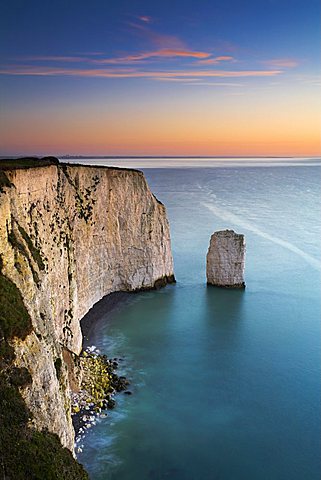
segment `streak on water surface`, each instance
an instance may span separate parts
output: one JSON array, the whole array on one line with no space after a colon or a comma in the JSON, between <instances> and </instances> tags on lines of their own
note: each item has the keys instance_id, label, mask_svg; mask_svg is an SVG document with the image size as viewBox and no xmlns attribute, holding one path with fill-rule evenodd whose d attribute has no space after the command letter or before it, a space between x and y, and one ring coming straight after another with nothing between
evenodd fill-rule
<instances>
[{"instance_id":1,"label":"streak on water surface","mask_svg":"<svg viewBox=\"0 0 321 480\"><path fill-rule=\"evenodd\" d=\"M84 440L84 452L78 456L89 471L92 480L138 480L157 479L192 480L317 480L320 473L320 286L320 169L318 165L272 166L255 167L146 169L145 173L152 190L166 206L170 220L177 284L159 291L134 295L110 314L103 315L91 330L89 342L111 356L123 357L122 371L132 379L132 396L119 396L117 409L88 432ZM210 236L215 230L231 228L247 236L246 291L228 291L205 287L205 258Z\"/></svg>"}]
</instances>

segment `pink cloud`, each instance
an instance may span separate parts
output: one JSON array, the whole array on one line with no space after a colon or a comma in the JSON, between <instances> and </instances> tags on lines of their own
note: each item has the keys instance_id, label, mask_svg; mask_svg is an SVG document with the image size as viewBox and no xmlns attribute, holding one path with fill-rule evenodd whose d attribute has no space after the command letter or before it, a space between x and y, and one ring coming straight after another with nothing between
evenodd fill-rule
<instances>
[{"instance_id":1,"label":"pink cloud","mask_svg":"<svg viewBox=\"0 0 321 480\"><path fill-rule=\"evenodd\" d=\"M155 77L157 78L153 78L153 80L171 82L178 82L182 84L194 86L203 86L220 87L224 86L225 87L242 87L245 85L240 83L222 82L210 82L202 81L198 78L173 78Z\"/></svg>"},{"instance_id":2,"label":"pink cloud","mask_svg":"<svg viewBox=\"0 0 321 480\"><path fill-rule=\"evenodd\" d=\"M87 57L79 56L67 56L69 55L63 56L54 56L56 55L50 56L30 56L24 57L24 60L33 61L43 61L64 62L71 62L69 63L78 62L91 61L91 59Z\"/></svg>"},{"instance_id":3,"label":"pink cloud","mask_svg":"<svg viewBox=\"0 0 321 480\"><path fill-rule=\"evenodd\" d=\"M107 78L165 78L201 78L222 77L226 78L251 77L271 77L281 74L282 70L255 70L233 71L221 71L217 70L207 71L191 71L187 70L183 71L143 71L132 69L80 69L57 67L20 66L9 66L0 69L0 74L7 75L23 75L46 76L69 76Z\"/></svg>"},{"instance_id":4,"label":"pink cloud","mask_svg":"<svg viewBox=\"0 0 321 480\"><path fill-rule=\"evenodd\" d=\"M139 16L138 19L143 22L148 23L152 22L151 21L151 17L147 16Z\"/></svg>"},{"instance_id":5,"label":"pink cloud","mask_svg":"<svg viewBox=\"0 0 321 480\"><path fill-rule=\"evenodd\" d=\"M216 65L223 61L226 61L235 62L235 61L234 57L230 56L220 56L213 58L209 58L203 59L198 61L197 64L202 65Z\"/></svg>"},{"instance_id":6,"label":"pink cloud","mask_svg":"<svg viewBox=\"0 0 321 480\"><path fill-rule=\"evenodd\" d=\"M237 88L245 86L243 84L223 82L189 82L191 83L186 83L186 85L193 86L199 86L218 87L222 87Z\"/></svg>"},{"instance_id":7,"label":"pink cloud","mask_svg":"<svg viewBox=\"0 0 321 480\"><path fill-rule=\"evenodd\" d=\"M153 80L159 81L170 82L174 82L187 83L194 82L201 79L195 78L184 78L184 79L172 77L153 77Z\"/></svg>"},{"instance_id":8,"label":"pink cloud","mask_svg":"<svg viewBox=\"0 0 321 480\"><path fill-rule=\"evenodd\" d=\"M104 64L123 63L134 62L144 60L151 58L162 58L186 57L202 59L210 57L211 54L205 52L184 50L178 49L172 49L168 48L150 52L142 53L135 55L128 55L128 56L111 59L94 60L94 63Z\"/></svg>"},{"instance_id":9,"label":"pink cloud","mask_svg":"<svg viewBox=\"0 0 321 480\"><path fill-rule=\"evenodd\" d=\"M211 56L211 54L206 52L188 50L184 49L172 49L168 48L159 50L113 58L100 58L102 59L95 58L71 56L34 56L25 58L25 60L38 61L69 62L71 63L80 62L102 65L125 64L133 63L146 60L152 58L172 58L179 57L188 58L205 59Z\"/></svg>"},{"instance_id":10,"label":"pink cloud","mask_svg":"<svg viewBox=\"0 0 321 480\"><path fill-rule=\"evenodd\" d=\"M143 37L145 42L148 41L160 49L168 48L177 49L185 49L186 47L185 43L175 35L171 35L163 34L156 32L147 26L146 21L145 24L134 22L128 22L127 25L131 27L131 29L135 31L139 36Z\"/></svg>"},{"instance_id":11,"label":"pink cloud","mask_svg":"<svg viewBox=\"0 0 321 480\"><path fill-rule=\"evenodd\" d=\"M210 53L197 51L180 50L168 49L163 49L156 52L157 56L168 57L187 57L198 58L202 58L202 59L210 57L211 55Z\"/></svg>"},{"instance_id":12,"label":"pink cloud","mask_svg":"<svg viewBox=\"0 0 321 480\"><path fill-rule=\"evenodd\" d=\"M270 59L272 60L268 60L261 62L268 66L275 68L293 68L299 65L299 62L293 59Z\"/></svg>"}]
</instances>

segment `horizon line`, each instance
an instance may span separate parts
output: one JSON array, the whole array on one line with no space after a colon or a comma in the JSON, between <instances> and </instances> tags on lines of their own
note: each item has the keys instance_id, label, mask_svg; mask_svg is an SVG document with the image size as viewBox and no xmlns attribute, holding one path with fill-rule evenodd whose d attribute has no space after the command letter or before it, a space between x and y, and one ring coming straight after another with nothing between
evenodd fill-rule
<instances>
[{"instance_id":1,"label":"horizon line","mask_svg":"<svg viewBox=\"0 0 321 480\"><path fill-rule=\"evenodd\" d=\"M30 158L38 158L52 156L61 159L132 159L285 159L283 158L292 159L296 158L300 159L311 158L316 159L321 158L321 152L320 155L306 155L302 156L298 155L235 155L231 156L227 155L219 155L221 156L213 155L67 155L69 154L61 155L44 154L18 155L0 155L0 160L11 158L9 159Z\"/></svg>"}]
</instances>

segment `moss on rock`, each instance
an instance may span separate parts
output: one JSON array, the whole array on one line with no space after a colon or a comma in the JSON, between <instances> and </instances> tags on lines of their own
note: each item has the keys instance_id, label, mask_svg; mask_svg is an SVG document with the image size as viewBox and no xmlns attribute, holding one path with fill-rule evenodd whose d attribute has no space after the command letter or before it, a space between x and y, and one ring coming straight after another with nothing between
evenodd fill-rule
<instances>
[{"instance_id":1,"label":"moss on rock","mask_svg":"<svg viewBox=\"0 0 321 480\"><path fill-rule=\"evenodd\" d=\"M83 467L77 463L68 449L62 447L57 435L44 431L40 432L28 426L30 414L16 386L9 385L4 376L0 374L0 461L3 477L9 480L44 480L87 480L88 476Z\"/></svg>"},{"instance_id":2,"label":"moss on rock","mask_svg":"<svg viewBox=\"0 0 321 480\"><path fill-rule=\"evenodd\" d=\"M3 193L4 193L4 189L5 187L9 187L9 189L12 185L8 178L4 172L0 170L0 194Z\"/></svg>"},{"instance_id":3,"label":"moss on rock","mask_svg":"<svg viewBox=\"0 0 321 480\"><path fill-rule=\"evenodd\" d=\"M21 225L20 226L18 222L16 222L20 233L23 238L25 241L32 256L34 260L37 264L40 270L44 270L45 266L40 253L39 249L35 247L30 237Z\"/></svg>"},{"instance_id":4,"label":"moss on rock","mask_svg":"<svg viewBox=\"0 0 321 480\"><path fill-rule=\"evenodd\" d=\"M11 340L16 337L23 339L32 332L32 326L31 319L25 306L20 292L16 285L2 273L2 260L0 255L0 394L0 473L6 480L88 480L88 476L84 469L74 458L68 449L63 448L57 435L44 431L39 432L30 426L29 422L31 415L20 393L20 389L31 383L32 379L28 369L24 367L18 368L13 365L15 357L13 348L10 344Z\"/></svg>"},{"instance_id":5,"label":"moss on rock","mask_svg":"<svg viewBox=\"0 0 321 480\"><path fill-rule=\"evenodd\" d=\"M0 336L5 338L5 339L17 337L24 339L32 330L32 324L30 316L23 302L22 296L15 283L2 274L2 261L0 255L0 303L1 307L0 312Z\"/></svg>"},{"instance_id":6,"label":"moss on rock","mask_svg":"<svg viewBox=\"0 0 321 480\"><path fill-rule=\"evenodd\" d=\"M56 374L58 381L60 380L62 364L62 362L61 358L58 357L54 362L55 370L56 370Z\"/></svg>"}]
</instances>

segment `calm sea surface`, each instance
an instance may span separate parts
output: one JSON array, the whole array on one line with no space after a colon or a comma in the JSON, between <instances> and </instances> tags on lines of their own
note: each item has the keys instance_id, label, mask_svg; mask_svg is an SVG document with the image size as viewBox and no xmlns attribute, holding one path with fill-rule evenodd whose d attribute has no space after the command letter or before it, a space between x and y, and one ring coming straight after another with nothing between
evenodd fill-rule
<instances>
[{"instance_id":1,"label":"calm sea surface","mask_svg":"<svg viewBox=\"0 0 321 480\"><path fill-rule=\"evenodd\" d=\"M320 478L320 361L321 175L320 162L290 162L285 160L282 165L258 166L250 162L243 168L236 162L209 168L175 168L143 169L151 189L166 206L170 222L177 284L158 291L134 295L123 305L100 319L91 331L89 341L109 356L124 358L122 370L131 380L132 396L118 395L116 409L90 429L83 440L84 450L77 456L89 471L91 480L162 480L316 480ZM247 236L246 291L228 291L206 287L205 260L211 232L228 227ZM130 166L145 166L136 162Z\"/></svg>"}]
</instances>

